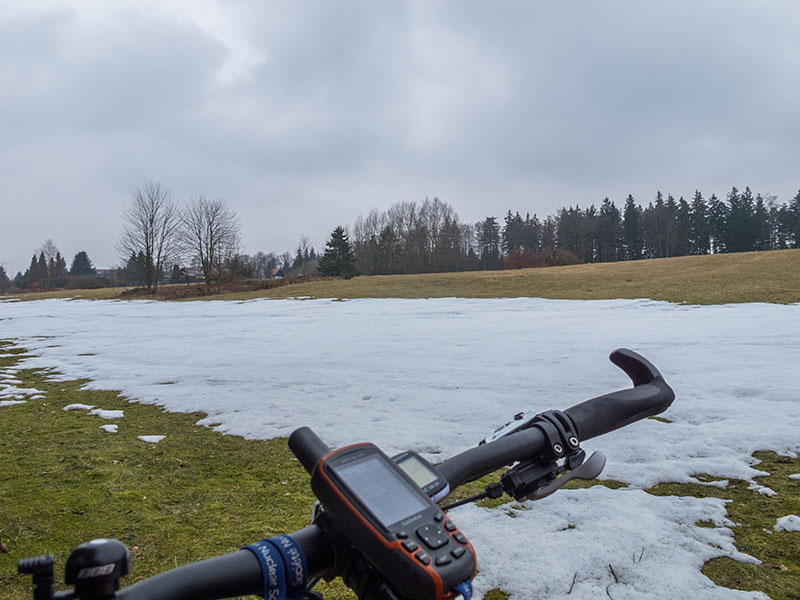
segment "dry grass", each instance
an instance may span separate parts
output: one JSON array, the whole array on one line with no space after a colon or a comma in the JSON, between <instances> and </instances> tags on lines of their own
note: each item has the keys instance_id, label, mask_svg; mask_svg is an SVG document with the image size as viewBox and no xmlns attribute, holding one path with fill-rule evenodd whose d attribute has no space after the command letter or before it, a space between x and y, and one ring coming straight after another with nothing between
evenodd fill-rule
<instances>
[{"instance_id":1,"label":"dry grass","mask_svg":"<svg viewBox=\"0 0 800 600\"><path fill-rule=\"evenodd\" d=\"M284 285L267 289L243 289L240 284L232 291L211 295L194 293L194 289L184 285L162 286L158 299L246 300L256 298L281 298L294 297L335 298L534 297L564 299L582 299L645 298L692 304L711 304L761 302L789 304L800 302L800 249L788 250L682 257L663 259L515 270L358 277L351 279L330 279ZM107 299L125 297L122 293L131 288L108 288L95 290L65 290L19 295L24 300L59 298Z\"/></svg>"},{"instance_id":2,"label":"dry grass","mask_svg":"<svg viewBox=\"0 0 800 600\"><path fill-rule=\"evenodd\" d=\"M297 284L258 292L220 294L217 299L240 300L261 297L277 298L294 297L358 298L497 297L533 297L571 299L647 298L688 304L713 304L751 302L792 303L800 302L800 250L774 251L688 257L530 269L457 273L358 277L348 280L339 279Z\"/></svg>"},{"instance_id":3,"label":"dry grass","mask_svg":"<svg viewBox=\"0 0 800 600\"><path fill-rule=\"evenodd\" d=\"M119 298L121 293L129 289L128 287L110 287L108 288L67 290L62 289L40 292L9 293L5 295L0 295L0 300L4 300L13 299L25 301L32 300L57 299L83 299L98 300Z\"/></svg>"}]
</instances>

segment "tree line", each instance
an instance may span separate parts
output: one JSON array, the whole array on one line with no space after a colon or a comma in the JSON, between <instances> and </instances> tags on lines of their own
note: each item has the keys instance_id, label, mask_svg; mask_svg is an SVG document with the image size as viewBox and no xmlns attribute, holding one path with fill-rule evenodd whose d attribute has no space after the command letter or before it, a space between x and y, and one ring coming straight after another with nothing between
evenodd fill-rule
<instances>
[{"instance_id":1,"label":"tree line","mask_svg":"<svg viewBox=\"0 0 800 600\"><path fill-rule=\"evenodd\" d=\"M374 210L356 220L350 235L357 272L367 275L515 268L669 257L718 253L800 248L800 192L787 204L778 204L773 197L754 196L749 187L742 191L734 187L723 200L712 194L707 200L697 191L691 201L658 192L646 207L640 206L630 194L621 209L608 197L598 206L561 208L555 214L541 219L536 215L507 212L502 224L492 215L473 225L463 223L450 205L436 198L421 203L401 202L382 212Z\"/></svg>"},{"instance_id":2,"label":"tree line","mask_svg":"<svg viewBox=\"0 0 800 600\"><path fill-rule=\"evenodd\" d=\"M98 277L96 270L85 251L80 251L74 255L69 269L63 256L52 240L49 239L33 254L29 268L24 272L18 272L14 278L10 279L3 266L0 264L0 291L7 291L12 288L23 290L47 290L55 288L66 288L83 289L101 287L105 286L105 281Z\"/></svg>"},{"instance_id":3,"label":"tree line","mask_svg":"<svg viewBox=\"0 0 800 600\"><path fill-rule=\"evenodd\" d=\"M789 203L777 203L776 198L734 188L722 199L713 194L707 199L698 190L690 201L657 191L653 200L643 207L629 194L621 208L607 197L598 205L566 207L544 218L507 211L502 223L493 215L473 224L462 221L453 207L440 199L396 203L384 211L372 210L365 216L359 216L351 228L339 226L332 233L323 254L318 256L307 237L301 237L295 252L242 254L240 226L236 213L221 200L199 196L182 205L176 201L169 190L151 181L135 189L123 215L123 231L117 246L123 264L116 269L104 271L101 278L84 251L76 254L70 267L50 239L33 256L29 268L11 280L0 264L0 292L10 288L47 290L56 287L99 287L103 285L140 285L154 291L159 284L202 281L209 285L234 279L278 277L289 274L342 276L442 272L529 267L794 248L800 247L800 191Z\"/></svg>"}]
</instances>

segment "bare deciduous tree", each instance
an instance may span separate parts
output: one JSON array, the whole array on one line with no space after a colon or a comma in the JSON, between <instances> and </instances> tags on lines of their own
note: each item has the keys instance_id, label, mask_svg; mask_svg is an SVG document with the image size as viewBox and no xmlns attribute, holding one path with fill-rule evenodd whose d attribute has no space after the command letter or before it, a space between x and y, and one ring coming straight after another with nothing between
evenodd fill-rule
<instances>
[{"instance_id":1,"label":"bare deciduous tree","mask_svg":"<svg viewBox=\"0 0 800 600\"><path fill-rule=\"evenodd\" d=\"M213 200L201 196L189 203L182 216L182 240L191 260L201 267L206 285L214 281L218 282L225 276L228 263L239 253L240 243L240 224L234 211L221 200L217 199Z\"/></svg>"},{"instance_id":2,"label":"bare deciduous tree","mask_svg":"<svg viewBox=\"0 0 800 600\"><path fill-rule=\"evenodd\" d=\"M164 264L178 254L178 229L180 222L180 214L169 190L161 187L159 183L148 182L133 191L131 203L123 210L124 230L117 246L123 260L142 254L144 258L144 279L147 289L155 292Z\"/></svg>"}]
</instances>

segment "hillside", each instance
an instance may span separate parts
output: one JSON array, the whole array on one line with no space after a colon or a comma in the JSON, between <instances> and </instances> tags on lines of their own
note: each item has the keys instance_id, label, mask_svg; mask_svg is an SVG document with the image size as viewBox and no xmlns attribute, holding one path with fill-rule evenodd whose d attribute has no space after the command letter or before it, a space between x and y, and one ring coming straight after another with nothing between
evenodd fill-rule
<instances>
[{"instance_id":1,"label":"hillside","mask_svg":"<svg viewBox=\"0 0 800 600\"><path fill-rule=\"evenodd\" d=\"M648 298L689 304L708 304L754 302L793 303L800 302L800 250L776 251L694 256L626 262L591 264L532 269L360 277L347 280L330 280L296 284L258 292L219 295L219 299L277 298L302 296L348 298L379 297L533 297L575 299Z\"/></svg>"},{"instance_id":2,"label":"hillside","mask_svg":"<svg viewBox=\"0 0 800 600\"><path fill-rule=\"evenodd\" d=\"M264 290L239 291L210 295L206 292L187 299L210 299L241 300L257 298L317 297L334 298L519 297L535 297L565 299L647 298L688 304L712 304L749 302L800 303L800 249L786 250L682 257L625 262L591 264L531 269L359 277L348 280L331 279L291 284ZM67 290L22 295L27 300L51 298L128 299L152 297L145 294L120 296L125 288L108 288L97 290ZM165 294L158 299L184 299L174 289L183 286L163 286Z\"/></svg>"}]
</instances>

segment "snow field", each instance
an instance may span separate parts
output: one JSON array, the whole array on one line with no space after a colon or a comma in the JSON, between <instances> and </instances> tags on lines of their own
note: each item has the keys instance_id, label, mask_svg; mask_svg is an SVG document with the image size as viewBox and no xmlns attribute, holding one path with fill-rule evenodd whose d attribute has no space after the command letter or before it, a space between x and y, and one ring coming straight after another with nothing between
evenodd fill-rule
<instances>
[{"instance_id":1,"label":"snow field","mask_svg":"<svg viewBox=\"0 0 800 600\"><path fill-rule=\"evenodd\" d=\"M606 358L611 349L624 346L642 353L659 368L676 391L677 401L664 415L669 424L649 419L584 444L587 450L601 449L609 458L604 476L644 488L661 481L696 481L694 474L750 480L760 473L751 453L768 448L787 455L800 451L798 393L786 374L800 364L800 307L757 304L701 307L632 300L586 302L527 299L469 300L410 300L198 302L186 303L48 301L2 305L0 338L11 337L34 354L20 366L57 369L66 378L90 377L92 389L119 389L128 397L182 411L203 410L220 431L256 438L284 436L300 425L311 425L331 447L370 439L390 453L412 447L436 461L472 446L517 412L561 408L631 384ZM572 585L571 598L605 597L609 584L614 598L761 598L765 595L717 588L698 571L707 558L723 555L747 559L735 551L722 500L655 497L637 490L596 488L559 493L523 509L463 507L452 514L473 542L479 555L478 590L500 587L515 598L562 598ZM718 528L696 528L697 520L713 521ZM44 332L59 342L39 339Z\"/></svg>"}]
</instances>

